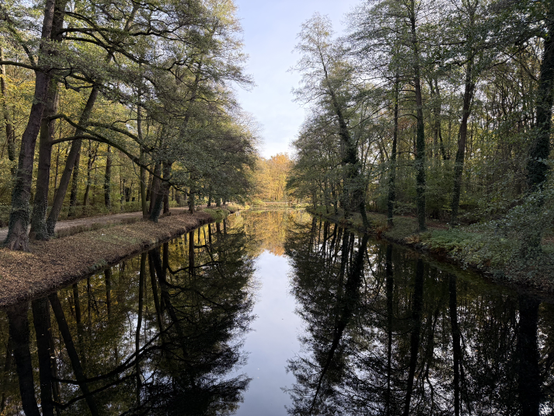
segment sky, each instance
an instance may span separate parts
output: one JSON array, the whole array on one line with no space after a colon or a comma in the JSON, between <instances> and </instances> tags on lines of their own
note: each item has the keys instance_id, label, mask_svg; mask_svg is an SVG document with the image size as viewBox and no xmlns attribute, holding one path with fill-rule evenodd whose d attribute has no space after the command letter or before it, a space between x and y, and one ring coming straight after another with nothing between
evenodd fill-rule
<instances>
[{"instance_id":1,"label":"sky","mask_svg":"<svg viewBox=\"0 0 554 416\"><path fill-rule=\"evenodd\" d=\"M244 396L244 403L241 404L236 416L279 416L288 415L284 407L292 405L289 394L281 390L286 387L291 388L296 381L295 375L286 372L287 360L294 358L300 349L300 343L298 337L303 329L302 319L295 311L297 305L294 297L291 293L290 281L287 277L291 271L291 267L287 258L283 256L279 257L265 251L256 258L256 269L255 276L260 285L256 292L253 314L256 318L251 325L252 330L246 337L243 351L249 351L246 365L240 368L238 374L244 373L252 379Z\"/></svg>"},{"instance_id":2,"label":"sky","mask_svg":"<svg viewBox=\"0 0 554 416\"><path fill-rule=\"evenodd\" d=\"M252 76L256 85L249 91L237 89L238 99L244 111L252 115L260 127L259 132L260 139L259 150L262 157L268 158L279 153L293 153L290 143L296 138L305 116L305 110L300 104L293 101L292 89L299 86L300 74L288 70L297 64L299 56L294 50L301 24L313 16L316 12L331 17L336 35L342 34L346 26L346 14L359 4L362 0L234 0L238 8L237 14L243 29L244 52L250 56L244 71Z\"/></svg>"}]
</instances>

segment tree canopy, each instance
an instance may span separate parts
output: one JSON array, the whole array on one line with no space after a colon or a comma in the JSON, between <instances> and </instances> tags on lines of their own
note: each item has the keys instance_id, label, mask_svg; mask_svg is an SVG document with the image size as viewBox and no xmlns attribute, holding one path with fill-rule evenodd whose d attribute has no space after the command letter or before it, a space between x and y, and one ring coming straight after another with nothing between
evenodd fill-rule
<instances>
[{"instance_id":1,"label":"tree canopy","mask_svg":"<svg viewBox=\"0 0 554 416\"><path fill-rule=\"evenodd\" d=\"M296 68L303 75L298 97L309 105L310 111L294 145L296 151L289 186L295 194L310 199L315 206L322 205L329 211L349 213L353 208L344 197L357 189L370 209L388 213L389 225L393 225L393 215L411 214L417 216L420 231L425 230L427 217L448 221L452 225L499 219L532 197L539 212L550 205L551 184L549 178L554 61L552 57L552 2L502 2L490 0L390 1L362 1L348 17L349 31L344 37L334 37L329 19L316 14L300 29L298 49L302 55ZM344 155L350 143L355 163L345 163ZM534 226L535 245L543 232ZM350 165L355 165L359 171L353 177Z\"/></svg>"},{"instance_id":2,"label":"tree canopy","mask_svg":"<svg viewBox=\"0 0 554 416\"><path fill-rule=\"evenodd\" d=\"M226 0L148 1L139 3L124 0L70 3L65 0L28 2L16 1L0 4L1 98L3 119L2 142L7 149L8 161L2 156L1 175L6 186L1 190L2 203L11 203L9 235L6 242L10 248L26 250L28 246L27 227L32 203L33 211L31 237L48 240L62 211L75 215L76 207L99 209L103 199L105 211L112 209L112 201L120 200L120 209L135 209L142 205L144 215L156 221L169 198L182 200L187 197L192 210L196 197L218 200L243 199L251 187L251 171L255 163L255 134L235 99L233 88L250 86L251 81L242 68L245 61L234 2ZM40 143L37 162L35 157L37 138ZM19 161L15 164L18 144L20 149Z\"/></svg>"}]
</instances>

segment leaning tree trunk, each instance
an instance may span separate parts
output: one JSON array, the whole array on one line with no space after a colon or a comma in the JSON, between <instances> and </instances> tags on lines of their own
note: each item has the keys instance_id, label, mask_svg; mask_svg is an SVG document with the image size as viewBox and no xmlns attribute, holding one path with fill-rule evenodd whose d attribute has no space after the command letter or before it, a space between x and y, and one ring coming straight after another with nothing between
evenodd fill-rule
<instances>
[{"instance_id":1,"label":"leaning tree trunk","mask_svg":"<svg viewBox=\"0 0 554 416\"><path fill-rule=\"evenodd\" d=\"M451 225L455 226L458 219L459 206L461 191L467 137L468 127L468 121L471 111L471 106L474 93L475 85L473 78L473 57L471 57L467 64L466 71L465 87L463 103L462 120L460 126L458 146L454 169L454 178L453 197L451 207Z\"/></svg>"},{"instance_id":2,"label":"leaning tree trunk","mask_svg":"<svg viewBox=\"0 0 554 416\"><path fill-rule=\"evenodd\" d=\"M56 223L60 214L67 191L71 175L81 148L81 139L73 140L70 152L67 158L65 168L57 191L55 195L53 205L47 220L47 224L48 232L53 236ZM99 91L98 85L94 85L90 93L86 104L79 121L80 128L76 128L74 136L79 136L83 134L83 128L87 126L89 120L97 98ZM134 5L125 26L124 31L127 32L135 17L139 7L138 3ZM110 62L114 55L114 51L107 53L106 62Z\"/></svg>"},{"instance_id":3,"label":"leaning tree trunk","mask_svg":"<svg viewBox=\"0 0 554 416\"><path fill-rule=\"evenodd\" d=\"M55 194L53 205L47 220L47 227L50 235L54 235L55 226L62 208L69 183L76 161L81 149L81 140L77 139L72 142L71 148L67 158L65 167L61 177L59 186ZM90 117L98 95L98 87L93 87L79 121L79 126L86 126ZM75 136L80 136L83 132L81 128L77 128L75 132Z\"/></svg>"},{"instance_id":4,"label":"leaning tree trunk","mask_svg":"<svg viewBox=\"0 0 554 416\"><path fill-rule=\"evenodd\" d=\"M51 36L56 0L47 0L45 8L41 38L42 42L40 47L38 68L35 72L35 86L34 97L27 125L23 134L21 145L17 172L12 194L12 202L9 223L9 229L6 244L10 249L28 251L29 240L27 230L29 224L31 184L36 141L40 128L51 76L44 58L48 53L48 41Z\"/></svg>"},{"instance_id":5,"label":"leaning tree trunk","mask_svg":"<svg viewBox=\"0 0 554 416\"><path fill-rule=\"evenodd\" d=\"M362 218L363 224L365 228L369 228L370 224L367 216L365 204L365 188L360 170L357 147L349 131L342 111L339 105L338 100L328 80L330 94L332 98L334 110L338 120L339 126L339 134L343 143L344 151L342 159L342 164L346 169L346 176L348 185L353 188L352 197L345 200L345 212L352 203L357 207ZM326 78L328 78L326 69L325 68ZM346 195L349 190L345 190Z\"/></svg>"}]
</instances>

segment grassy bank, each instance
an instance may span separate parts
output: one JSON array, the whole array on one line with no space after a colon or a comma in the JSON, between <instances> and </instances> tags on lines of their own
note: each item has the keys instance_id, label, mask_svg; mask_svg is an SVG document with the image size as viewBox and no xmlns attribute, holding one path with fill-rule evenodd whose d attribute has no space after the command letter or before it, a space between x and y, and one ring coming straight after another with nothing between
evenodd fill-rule
<instances>
[{"instance_id":1,"label":"grassy bank","mask_svg":"<svg viewBox=\"0 0 554 416\"><path fill-rule=\"evenodd\" d=\"M166 241L207 223L221 220L231 213L229 209L218 208L190 214L173 215L161 218L157 224L145 221L114 225L97 229L80 232L45 242L37 241L31 243L31 252L22 252L0 249L0 306L5 306L50 293L60 287L71 283L100 270L117 263L126 258L152 248Z\"/></svg>"},{"instance_id":2,"label":"grassy bank","mask_svg":"<svg viewBox=\"0 0 554 416\"><path fill-rule=\"evenodd\" d=\"M361 218L358 213L347 221L340 215L327 214L324 209L311 210L312 214L355 230L368 232L378 239L408 247L442 262L447 262L462 268L479 272L497 281L554 294L554 240L548 235L542 240L542 251L532 256L524 255L524 229L505 222L493 222L454 228L450 228L448 224L435 221L427 221L428 231L418 233L417 219L412 217L394 217L394 227L388 227L385 214L368 213L372 225L370 230L363 230Z\"/></svg>"}]
</instances>

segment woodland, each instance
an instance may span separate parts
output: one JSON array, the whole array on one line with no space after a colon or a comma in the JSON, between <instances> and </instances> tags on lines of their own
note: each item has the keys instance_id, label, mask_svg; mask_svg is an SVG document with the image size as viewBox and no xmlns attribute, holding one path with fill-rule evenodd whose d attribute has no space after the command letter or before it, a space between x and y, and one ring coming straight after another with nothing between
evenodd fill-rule
<instances>
[{"instance_id":1,"label":"woodland","mask_svg":"<svg viewBox=\"0 0 554 416\"><path fill-rule=\"evenodd\" d=\"M172 204L188 205L193 212L197 203L218 204L229 201L308 201L314 208L348 218L358 214L365 229L373 227L368 211L385 213L390 228L398 215L416 216L418 232L426 232L428 219L439 219L453 229L470 224L485 224L486 231L499 240L517 241L517 252L527 258L543 253L543 240L551 233L553 189L549 175L554 66L554 1L472 0L392 0L362 1L346 18L350 30L342 38L334 35L329 18L316 14L301 26L297 48L301 57L294 69L303 77L294 94L309 112L294 143L294 155L280 154L264 160L256 154L256 123L242 111L234 93L236 87L248 88L254 84L245 72L240 27L232 0L82 1L53 0L33 1L9 0L0 4L0 97L2 126L0 144L0 218L8 218L9 233L5 243L12 250L29 250L29 239L51 239L57 219L135 209L154 222Z\"/></svg>"},{"instance_id":2,"label":"woodland","mask_svg":"<svg viewBox=\"0 0 554 416\"><path fill-rule=\"evenodd\" d=\"M62 214L67 217L124 210L142 211L145 217L155 221L173 200L194 210L196 201L203 197L208 203L243 199L252 185L251 173L256 161L255 136L251 121L236 102L233 88L250 86L252 82L243 70L244 57L233 2L229 1L83 1L52 0L32 2L4 1L0 6L0 49L2 126L0 156L0 200L9 212L9 233L5 243L11 249L28 250L29 239L46 240L52 236L55 224Z\"/></svg>"},{"instance_id":3,"label":"woodland","mask_svg":"<svg viewBox=\"0 0 554 416\"><path fill-rule=\"evenodd\" d=\"M445 221L451 229L470 224L487 224L481 228L497 241L510 240L518 244L517 253L529 258L543 253L542 242L552 224L552 185L549 179L552 105L552 85L554 73L554 1L434 0L364 1L348 16L349 32L343 37L334 36L329 18L316 14L302 26L297 47L301 57L295 69L302 75L302 82L295 92L298 100L308 106L310 112L294 145L296 155L288 185L294 196L309 199L315 209L336 215L360 213L365 227L372 225L365 210L385 212L390 228L399 214L416 216L418 232L425 232L429 218Z\"/></svg>"}]
</instances>

